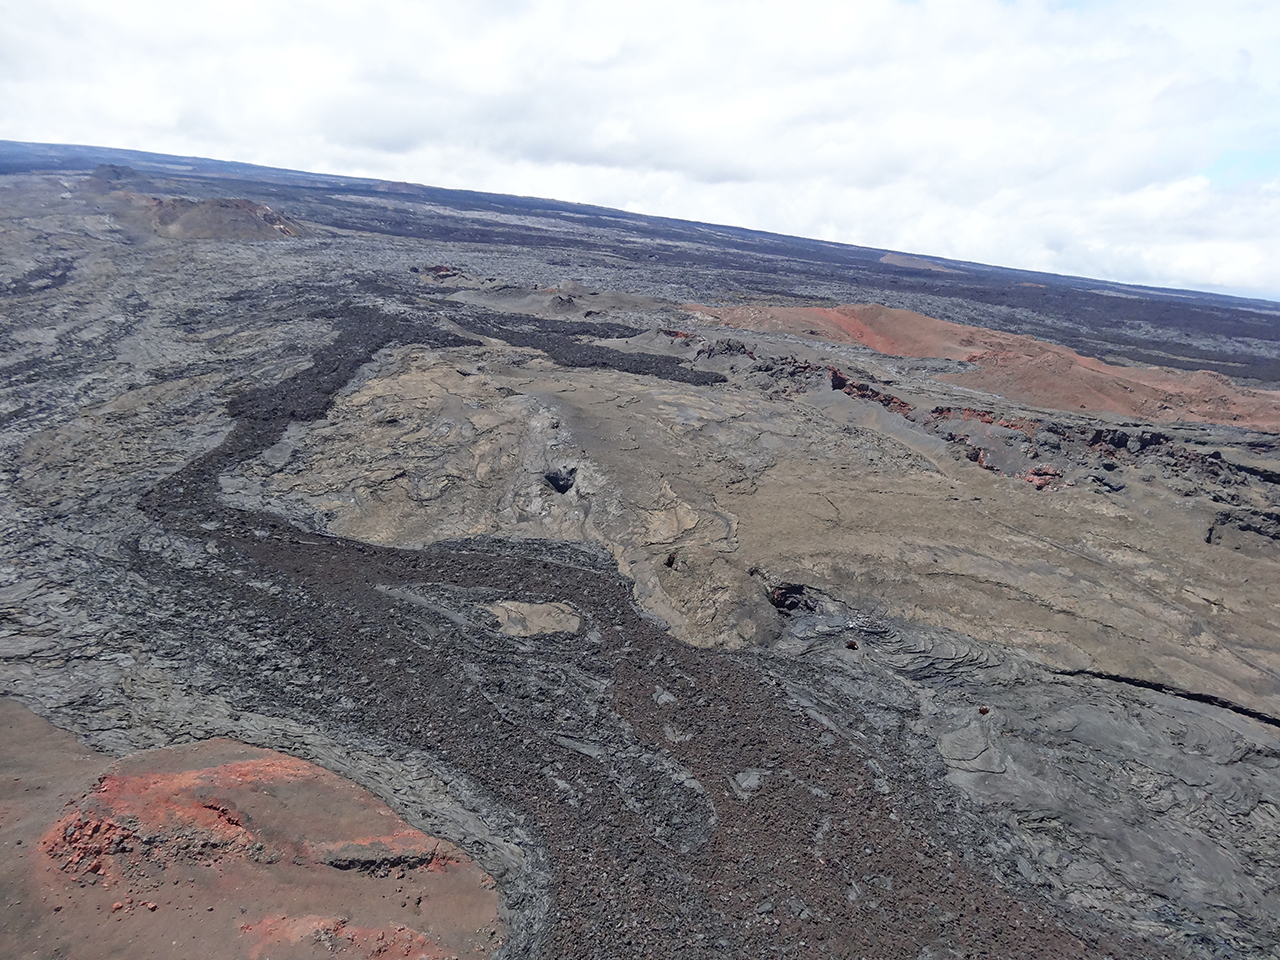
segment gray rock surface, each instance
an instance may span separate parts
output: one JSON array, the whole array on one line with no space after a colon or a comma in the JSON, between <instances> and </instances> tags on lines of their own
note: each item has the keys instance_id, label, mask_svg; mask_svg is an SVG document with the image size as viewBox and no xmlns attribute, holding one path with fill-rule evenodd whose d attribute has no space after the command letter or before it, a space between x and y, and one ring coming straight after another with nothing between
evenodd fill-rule
<instances>
[{"instance_id":1,"label":"gray rock surface","mask_svg":"<svg viewBox=\"0 0 1280 960\"><path fill-rule=\"evenodd\" d=\"M146 195L224 197L247 185L138 179L109 189L83 174L2 176L1 288L0 691L113 753L219 735L290 752L360 781L416 825L457 842L500 882L509 956L1278 956L1280 939L1280 692L1273 592L1280 587L1276 438L1231 427L1133 423L1000 406L937 381L954 363L887 358L865 348L699 327L680 306L791 279L791 296L863 299L871 292L778 259L670 264L633 257L636 238L547 219L351 194L252 195L253 204L283 211L300 236L179 238L156 232ZM896 413L883 402L837 389L830 367L920 410L964 405L1037 420L1032 432ZM898 301L1009 323L1013 309L900 291ZM1040 491L1014 474L1051 459L1060 479Z\"/></svg>"}]
</instances>

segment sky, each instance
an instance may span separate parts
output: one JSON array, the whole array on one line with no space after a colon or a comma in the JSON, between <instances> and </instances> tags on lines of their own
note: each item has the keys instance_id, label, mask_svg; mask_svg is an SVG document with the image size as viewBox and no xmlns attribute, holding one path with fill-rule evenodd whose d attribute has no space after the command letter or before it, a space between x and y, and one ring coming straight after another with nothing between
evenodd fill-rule
<instances>
[{"instance_id":1,"label":"sky","mask_svg":"<svg viewBox=\"0 0 1280 960\"><path fill-rule=\"evenodd\" d=\"M1280 2L1271 0L870 0L761 2L517 0L203 3L0 1L0 139L111 146L581 202L950 258L1162 286L1188 287L1280 299Z\"/></svg>"}]
</instances>

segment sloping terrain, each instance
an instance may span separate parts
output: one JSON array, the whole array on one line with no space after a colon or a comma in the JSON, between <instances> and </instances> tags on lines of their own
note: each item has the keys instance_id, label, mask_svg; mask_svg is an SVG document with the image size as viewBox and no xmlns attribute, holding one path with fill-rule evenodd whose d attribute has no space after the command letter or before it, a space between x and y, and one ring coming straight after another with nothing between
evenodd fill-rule
<instances>
[{"instance_id":1,"label":"sloping terrain","mask_svg":"<svg viewBox=\"0 0 1280 960\"><path fill-rule=\"evenodd\" d=\"M416 831L453 843L496 881L505 957L1280 956L1280 710L1280 442L1274 430L1275 305L942 262L566 205L100 151L8 145L0 153L0 298L4 344L0 690L109 753L229 740L327 767L368 789ZM296 228L266 236L158 230L148 210L268 209Z\"/></svg>"},{"instance_id":2,"label":"sloping terrain","mask_svg":"<svg viewBox=\"0 0 1280 960\"><path fill-rule=\"evenodd\" d=\"M777 330L841 342L860 343L888 356L947 359L966 362L964 371L940 376L944 381L1037 408L1073 412L1081 410L1113 417L1137 417L1156 422L1202 422L1238 425L1268 432L1280 432L1280 391L1243 388L1223 375L1204 370L1191 373L1158 366L1114 365L1044 340L942 321L912 312L871 304L834 307L687 307L701 318L748 330Z\"/></svg>"},{"instance_id":3,"label":"sloping terrain","mask_svg":"<svg viewBox=\"0 0 1280 960\"><path fill-rule=\"evenodd\" d=\"M86 749L12 702L0 705L8 736L0 749L6 774L0 803L7 854L0 868L0 882L8 907L0 927L0 948L9 956L30 955L34 944L57 955L141 958L191 952L210 958L331 956L335 950L370 959L392 951L429 958L488 956L501 941L493 884L457 848L405 826L384 804L328 771L284 755L216 739L130 755L116 762Z\"/></svg>"},{"instance_id":4,"label":"sloping terrain","mask_svg":"<svg viewBox=\"0 0 1280 960\"><path fill-rule=\"evenodd\" d=\"M245 200L206 200L196 201L183 198L169 198L147 203L156 231L166 236L183 239L223 239L260 240L299 236L299 228L264 205L255 204Z\"/></svg>"}]
</instances>

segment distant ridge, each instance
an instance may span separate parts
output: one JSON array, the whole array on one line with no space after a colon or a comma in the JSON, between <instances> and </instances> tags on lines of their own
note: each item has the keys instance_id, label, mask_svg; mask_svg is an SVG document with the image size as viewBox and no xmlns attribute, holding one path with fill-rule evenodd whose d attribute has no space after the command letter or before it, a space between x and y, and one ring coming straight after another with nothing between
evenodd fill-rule
<instances>
[{"instance_id":1,"label":"distant ridge","mask_svg":"<svg viewBox=\"0 0 1280 960\"><path fill-rule=\"evenodd\" d=\"M478 192L116 148L0 141L0 175L37 172L91 174L101 165L132 169L131 188L155 197L244 200L290 219L333 228L427 240L560 249L567 270L581 257L606 256L646 269L657 266L735 276L742 298L782 306L834 307L841 303L873 303L905 309L961 325L976 325L1048 341L1105 361L1218 372L1250 386L1280 389L1280 303L1198 291L1165 289L1023 270L642 214L550 199Z\"/></svg>"},{"instance_id":2,"label":"distant ridge","mask_svg":"<svg viewBox=\"0 0 1280 960\"><path fill-rule=\"evenodd\" d=\"M550 199L481 192L367 178L325 174L232 161L154 153L122 148L0 140L0 174L39 172L88 171L102 163L127 165L145 173L195 179L243 180L305 188L341 188L374 194L392 193L423 198L464 209L478 206L558 214L596 215L636 225L695 228L701 233L713 231L722 242L727 236L771 248L783 241L790 256L799 249L824 253L823 261L874 261L904 273L980 270L1013 282L1053 281L1080 289L1102 289L1121 294L1186 298L1244 309L1258 309L1280 317L1280 302L1201 291L1156 287L1002 267L923 254L854 245L731 226L635 213L606 207Z\"/></svg>"}]
</instances>

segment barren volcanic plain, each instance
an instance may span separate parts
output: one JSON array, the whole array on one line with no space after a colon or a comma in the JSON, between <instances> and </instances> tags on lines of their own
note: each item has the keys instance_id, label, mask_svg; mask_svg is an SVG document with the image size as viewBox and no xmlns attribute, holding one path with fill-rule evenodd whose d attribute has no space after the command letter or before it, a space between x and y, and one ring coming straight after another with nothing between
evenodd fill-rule
<instances>
[{"instance_id":1,"label":"barren volcanic plain","mask_svg":"<svg viewBox=\"0 0 1280 960\"><path fill-rule=\"evenodd\" d=\"M0 525L0 844L0 953L16 957L419 957L1280 958L1280 304L1001 269L565 204L104 149L0 142Z\"/></svg>"}]
</instances>

